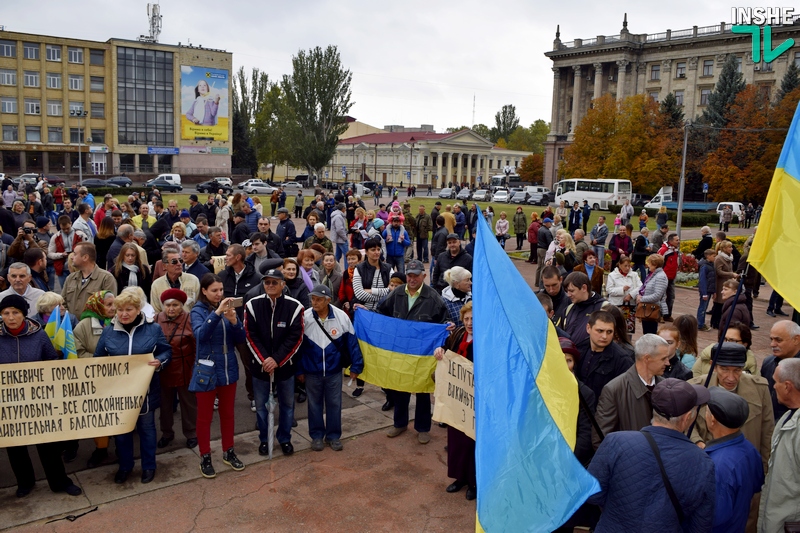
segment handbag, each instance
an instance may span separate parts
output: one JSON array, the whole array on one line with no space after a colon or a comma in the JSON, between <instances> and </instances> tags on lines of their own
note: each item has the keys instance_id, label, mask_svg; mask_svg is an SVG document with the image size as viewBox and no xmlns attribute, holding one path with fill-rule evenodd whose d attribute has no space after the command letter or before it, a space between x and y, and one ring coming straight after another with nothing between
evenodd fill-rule
<instances>
[{"instance_id":1,"label":"handbag","mask_svg":"<svg viewBox=\"0 0 800 533\"><path fill-rule=\"evenodd\" d=\"M661 317L661 309L659 303L651 303L639 302L636 306L635 317L644 321L659 321Z\"/></svg>"},{"instance_id":2,"label":"handbag","mask_svg":"<svg viewBox=\"0 0 800 533\"><path fill-rule=\"evenodd\" d=\"M351 357L349 351L346 347L341 347L332 337L327 331L324 327L323 323L319 319L315 314L315 319L319 326L322 331L335 347L339 350L340 354L340 363L343 369L349 368L352 364Z\"/></svg>"},{"instance_id":3,"label":"handbag","mask_svg":"<svg viewBox=\"0 0 800 533\"><path fill-rule=\"evenodd\" d=\"M188 390L191 392L208 392L216 389L216 373L214 361L210 360L210 353L208 358L202 359L197 359L194 366ZM227 356L227 337L224 323L222 323L223 331L223 354Z\"/></svg>"}]
</instances>

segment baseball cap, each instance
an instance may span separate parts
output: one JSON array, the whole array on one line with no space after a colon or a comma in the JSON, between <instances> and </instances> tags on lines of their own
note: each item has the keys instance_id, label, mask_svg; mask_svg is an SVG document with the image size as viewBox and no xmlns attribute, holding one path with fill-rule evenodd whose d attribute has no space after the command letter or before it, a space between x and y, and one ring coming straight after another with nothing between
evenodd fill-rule
<instances>
[{"instance_id":1,"label":"baseball cap","mask_svg":"<svg viewBox=\"0 0 800 533\"><path fill-rule=\"evenodd\" d=\"M242 246L245 248L251 247L252 243L249 239L245 239L242 243Z\"/></svg>"},{"instance_id":2,"label":"baseball cap","mask_svg":"<svg viewBox=\"0 0 800 533\"><path fill-rule=\"evenodd\" d=\"M694 385L679 379L669 378L658 383L652 392L651 399L653 410L662 416L669 418L680 416L688 412L694 407L707 403L710 397L708 389L699 385Z\"/></svg>"},{"instance_id":3,"label":"baseball cap","mask_svg":"<svg viewBox=\"0 0 800 533\"><path fill-rule=\"evenodd\" d=\"M548 217L549 218L545 218L543 221L544 224L549 223L553 223L553 221L552 219Z\"/></svg>"},{"instance_id":4,"label":"baseball cap","mask_svg":"<svg viewBox=\"0 0 800 533\"><path fill-rule=\"evenodd\" d=\"M324 297L328 298L332 298L331 292L330 288L322 284L318 284L313 287L313 289L310 293L311 296Z\"/></svg>"},{"instance_id":5,"label":"baseball cap","mask_svg":"<svg viewBox=\"0 0 800 533\"><path fill-rule=\"evenodd\" d=\"M263 280L269 278L278 280L283 281L284 277L281 271L276 269L269 269L262 275L261 279Z\"/></svg>"},{"instance_id":6,"label":"baseball cap","mask_svg":"<svg viewBox=\"0 0 800 533\"><path fill-rule=\"evenodd\" d=\"M413 274L417 275L421 274L426 270L422 262L418 260L413 260L408 263L405 269L407 274Z\"/></svg>"},{"instance_id":7,"label":"baseball cap","mask_svg":"<svg viewBox=\"0 0 800 533\"><path fill-rule=\"evenodd\" d=\"M724 426L731 429L738 429L744 425L749 415L749 406L747 400L736 394L728 391L721 387L712 387L709 389L710 397L707 403L708 408L717 420Z\"/></svg>"},{"instance_id":8,"label":"baseball cap","mask_svg":"<svg viewBox=\"0 0 800 533\"><path fill-rule=\"evenodd\" d=\"M455 233L451 233L447 236L446 240L452 240L450 239L460 240L460 237Z\"/></svg>"}]
</instances>

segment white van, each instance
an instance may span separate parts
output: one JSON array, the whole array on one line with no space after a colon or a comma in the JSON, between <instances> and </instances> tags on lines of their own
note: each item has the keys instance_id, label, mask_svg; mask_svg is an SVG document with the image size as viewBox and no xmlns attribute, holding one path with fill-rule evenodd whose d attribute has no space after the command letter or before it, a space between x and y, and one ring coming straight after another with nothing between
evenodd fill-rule
<instances>
[{"instance_id":1,"label":"white van","mask_svg":"<svg viewBox=\"0 0 800 533\"><path fill-rule=\"evenodd\" d=\"M148 184L153 181L162 179L172 184L177 185L182 185L181 178L180 174L170 173L160 174L153 180L149 180L146 184Z\"/></svg>"},{"instance_id":2,"label":"white van","mask_svg":"<svg viewBox=\"0 0 800 533\"><path fill-rule=\"evenodd\" d=\"M717 206L716 210L719 215L722 215L723 209L724 211L725 206L731 206L733 213L736 217L743 215L745 208L742 203L738 202L720 202Z\"/></svg>"},{"instance_id":3,"label":"white van","mask_svg":"<svg viewBox=\"0 0 800 533\"><path fill-rule=\"evenodd\" d=\"M530 195L535 193L539 193L544 194L550 192L549 188L542 186L526 186L521 189Z\"/></svg>"}]
</instances>

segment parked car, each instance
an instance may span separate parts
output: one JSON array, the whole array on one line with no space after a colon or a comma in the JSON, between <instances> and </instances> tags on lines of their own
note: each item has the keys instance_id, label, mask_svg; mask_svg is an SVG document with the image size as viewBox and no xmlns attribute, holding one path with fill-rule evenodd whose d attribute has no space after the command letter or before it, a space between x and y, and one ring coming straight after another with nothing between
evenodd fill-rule
<instances>
[{"instance_id":1,"label":"parked car","mask_svg":"<svg viewBox=\"0 0 800 533\"><path fill-rule=\"evenodd\" d=\"M151 187L155 187L161 191L173 192L177 192L182 191L183 187L179 184L177 184L162 177L157 178L147 182L147 186Z\"/></svg>"},{"instance_id":2,"label":"parked car","mask_svg":"<svg viewBox=\"0 0 800 533\"><path fill-rule=\"evenodd\" d=\"M48 176L50 175L46 176L45 177L49 185L54 186L59 184L63 185L66 184L66 180L62 178L55 176Z\"/></svg>"},{"instance_id":3,"label":"parked car","mask_svg":"<svg viewBox=\"0 0 800 533\"><path fill-rule=\"evenodd\" d=\"M374 181L365 181L361 183L364 187L369 189L371 191L375 191L378 187L378 183Z\"/></svg>"},{"instance_id":4,"label":"parked car","mask_svg":"<svg viewBox=\"0 0 800 533\"><path fill-rule=\"evenodd\" d=\"M526 202L527 204L532 205L544 206L548 205L546 193L537 192L535 193L530 193Z\"/></svg>"},{"instance_id":5,"label":"parked car","mask_svg":"<svg viewBox=\"0 0 800 533\"><path fill-rule=\"evenodd\" d=\"M509 203L509 191L504 189L498 189L494 194L492 198L492 202Z\"/></svg>"},{"instance_id":6,"label":"parked car","mask_svg":"<svg viewBox=\"0 0 800 533\"><path fill-rule=\"evenodd\" d=\"M253 182L245 186L244 191L248 194L267 194L271 195L277 188L259 180L258 182L253 181Z\"/></svg>"},{"instance_id":7,"label":"parked car","mask_svg":"<svg viewBox=\"0 0 800 533\"><path fill-rule=\"evenodd\" d=\"M99 188L119 188L120 186L102 179L96 178L86 178L82 180L82 186L88 189Z\"/></svg>"},{"instance_id":8,"label":"parked car","mask_svg":"<svg viewBox=\"0 0 800 533\"><path fill-rule=\"evenodd\" d=\"M469 188L464 188L457 194L456 198L460 200L469 200L471 196L471 192Z\"/></svg>"},{"instance_id":9,"label":"parked car","mask_svg":"<svg viewBox=\"0 0 800 533\"><path fill-rule=\"evenodd\" d=\"M298 182L294 181L290 182L287 182L282 185L285 188L283 189L292 188L300 189L304 188L304 185Z\"/></svg>"},{"instance_id":10,"label":"parked car","mask_svg":"<svg viewBox=\"0 0 800 533\"><path fill-rule=\"evenodd\" d=\"M489 193L486 189L481 189L476 191L475 192L472 196L472 200L477 201L487 201L489 198Z\"/></svg>"},{"instance_id":11,"label":"parked car","mask_svg":"<svg viewBox=\"0 0 800 533\"><path fill-rule=\"evenodd\" d=\"M31 184L36 184L38 180L38 174L32 173L27 173L20 176L16 178L12 178L12 182L14 183L15 187L19 187L20 183Z\"/></svg>"},{"instance_id":12,"label":"parked car","mask_svg":"<svg viewBox=\"0 0 800 533\"><path fill-rule=\"evenodd\" d=\"M105 181L108 183L117 185L121 187L130 187L132 184L132 180L126 176L116 176L110 178Z\"/></svg>"},{"instance_id":13,"label":"parked car","mask_svg":"<svg viewBox=\"0 0 800 533\"><path fill-rule=\"evenodd\" d=\"M251 183L262 183L264 182L260 179L249 179L240 183L236 186L239 189L244 189L244 187Z\"/></svg>"},{"instance_id":14,"label":"parked car","mask_svg":"<svg viewBox=\"0 0 800 533\"><path fill-rule=\"evenodd\" d=\"M446 198L451 199L455 198L456 193L454 188L444 188L439 191L438 197L441 198Z\"/></svg>"},{"instance_id":15,"label":"parked car","mask_svg":"<svg viewBox=\"0 0 800 533\"><path fill-rule=\"evenodd\" d=\"M233 187L233 183L231 178L227 177L213 177L212 180L214 180L221 184L226 185L231 188Z\"/></svg>"},{"instance_id":16,"label":"parked car","mask_svg":"<svg viewBox=\"0 0 800 533\"><path fill-rule=\"evenodd\" d=\"M233 189L230 185L226 184L220 182L214 179L201 183L196 186L196 191L202 193L217 193L221 188L225 194L229 194L233 193Z\"/></svg>"},{"instance_id":17,"label":"parked car","mask_svg":"<svg viewBox=\"0 0 800 533\"><path fill-rule=\"evenodd\" d=\"M528 193L524 191L520 191L515 193L514 193L510 200L510 203L519 204L525 204L529 197Z\"/></svg>"},{"instance_id":18,"label":"parked car","mask_svg":"<svg viewBox=\"0 0 800 533\"><path fill-rule=\"evenodd\" d=\"M146 181L146 186L153 186L153 182L157 181L171 183L169 184L180 186L182 185L181 181L181 177L179 174L171 173L167 173L163 174L159 174L156 178Z\"/></svg>"}]
</instances>

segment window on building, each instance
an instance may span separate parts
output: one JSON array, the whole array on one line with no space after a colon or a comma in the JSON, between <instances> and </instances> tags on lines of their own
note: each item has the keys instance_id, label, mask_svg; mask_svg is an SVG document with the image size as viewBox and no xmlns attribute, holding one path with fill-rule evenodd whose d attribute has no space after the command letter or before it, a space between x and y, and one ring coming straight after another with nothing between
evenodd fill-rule
<instances>
[{"instance_id":1,"label":"window on building","mask_svg":"<svg viewBox=\"0 0 800 533\"><path fill-rule=\"evenodd\" d=\"M713 76L714 62L713 60L704 60L703 63L703 76Z\"/></svg>"},{"instance_id":2,"label":"window on building","mask_svg":"<svg viewBox=\"0 0 800 533\"><path fill-rule=\"evenodd\" d=\"M33 60L40 60L40 48L39 44L35 43L23 43L24 55L24 59Z\"/></svg>"},{"instance_id":3,"label":"window on building","mask_svg":"<svg viewBox=\"0 0 800 533\"><path fill-rule=\"evenodd\" d=\"M686 76L686 62L678 62L676 65L676 77L679 78L685 78Z\"/></svg>"},{"instance_id":4,"label":"window on building","mask_svg":"<svg viewBox=\"0 0 800 533\"><path fill-rule=\"evenodd\" d=\"M742 71L742 57L738 57L737 55L736 60L737 68L737 72L741 73Z\"/></svg>"},{"instance_id":5,"label":"window on building","mask_svg":"<svg viewBox=\"0 0 800 533\"><path fill-rule=\"evenodd\" d=\"M766 72L770 72L773 70L772 63L770 63L764 61L759 64L760 68L760 70Z\"/></svg>"},{"instance_id":6,"label":"window on building","mask_svg":"<svg viewBox=\"0 0 800 533\"><path fill-rule=\"evenodd\" d=\"M104 66L104 58L105 50L96 50L92 49L90 52L90 64L97 66Z\"/></svg>"},{"instance_id":7,"label":"window on building","mask_svg":"<svg viewBox=\"0 0 800 533\"><path fill-rule=\"evenodd\" d=\"M651 68L650 76L650 80L660 80L660 65L652 65Z\"/></svg>"},{"instance_id":8,"label":"window on building","mask_svg":"<svg viewBox=\"0 0 800 533\"><path fill-rule=\"evenodd\" d=\"M648 93L650 94L649 95L652 100L656 102L659 102L659 91L652 91Z\"/></svg>"},{"instance_id":9,"label":"window on building","mask_svg":"<svg viewBox=\"0 0 800 533\"><path fill-rule=\"evenodd\" d=\"M25 114L32 115L40 115L40 99L27 99L27 97L24 101L25 107Z\"/></svg>"},{"instance_id":10,"label":"window on building","mask_svg":"<svg viewBox=\"0 0 800 533\"><path fill-rule=\"evenodd\" d=\"M0 100L0 111L3 113L18 113L17 100L15 97L2 97Z\"/></svg>"},{"instance_id":11,"label":"window on building","mask_svg":"<svg viewBox=\"0 0 800 533\"><path fill-rule=\"evenodd\" d=\"M97 92L104 92L104 77L92 76L90 78L90 90Z\"/></svg>"},{"instance_id":12,"label":"window on building","mask_svg":"<svg viewBox=\"0 0 800 533\"><path fill-rule=\"evenodd\" d=\"M3 141L18 141L18 126L14 125L2 125L3 137Z\"/></svg>"},{"instance_id":13,"label":"window on building","mask_svg":"<svg viewBox=\"0 0 800 533\"><path fill-rule=\"evenodd\" d=\"M117 59L118 75L116 80L118 91L118 136L120 144L128 144L158 146L173 146L175 141L174 117L173 53L162 51L123 47L117 47Z\"/></svg>"},{"instance_id":14,"label":"window on building","mask_svg":"<svg viewBox=\"0 0 800 533\"><path fill-rule=\"evenodd\" d=\"M769 102L771 98L771 86L769 85L760 85L758 88L760 96L761 96L764 102L769 103Z\"/></svg>"},{"instance_id":15,"label":"window on building","mask_svg":"<svg viewBox=\"0 0 800 533\"><path fill-rule=\"evenodd\" d=\"M84 138L85 128L70 128L70 143L78 144L84 142Z\"/></svg>"},{"instance_id":16,"label":"window on building","mask_svg":"<svg viewBox=\"0 0 800 533\"><path fill-rule=\"evenodd\" d=\"M91 129L91 139L92 143L97 143L101 144L105 143L105 130Z\"/></svg>"},{"instance_id":17,"label":"window on building","mask_svg":"<svg viewBox=\"0 0 800 533\"><path fill-rule=\"evenodd\" d=\"M82 48L68 47L68 61L71 63L75 63L82 64L84 61L83 57L83 53L84 53Z\"/></svg>"},{"instance_id":18,"label":"window on building","mask_svg":"<svg viewBox=\"0 0 800 533\"><path fill-rule=\"evenodd\" d=\"M53 143L63 143L63 127L48 127L48 142Z\"/></svg>"},{"instance_id":19,"label":"window on building","mask_svg":"<svg viewBox=\"0 0 800 533\"><path fill-rule=\"evenodd\" d=\"M0 85L6 85L15 86L17 83L17 74L15 70L7 69L0 69Z\"/></svg>"},{"instance_id":20,"label":"window on building","mask_svg":"<svg viewBox=\"0 0 800 533\"><path fill-rule=\"evenodd\" d=\"M69 108L70 114L77 113L83 113L84 109L84 103L82 102L76 102L70 101L69 104Z\"/></svg>"},{"instance_id":21,"label":"window on building","mask_svg":"<svg viewBox=\"0 0 800 533\"><path fill-rule=\"evenodd\" d=\"M61 100L47 100L47 112L48 116L63 116L63 108Z\"/></svg>"},{"instance_id":22,"label":"window on building","mask_svg":"<svg viewBox=\"0 0 800 533\"><path fill-rule=\"evenodd\" d=\"M12 58L16 57L16 44L14 41L4 40L0 40L0 57L7 57Z\"/></svg>"},{"instance_id":23,"label":"window on building","mask_svg":"<svg viewBox=\"0 0 800 533\"><path fill-rule=\"evenodd\" d=\"M700 105L703 106L708 105L711 92L711 89L701 89Z\"/></svg>"},{"instance_id":24,"label":"window on building","mask_svg":"<svg viewBox=\"0 0 800 533\"><path fill-rule=\"evenodd\" d=\"M61 46L53 45L46 45L46 59L49 61L55 61L59 62L63 59L61 59L62 50Z\"/></svg>"},{"instance_id":25,"label":"window on building","mask_svg":"<svg viewBox=\"0 0 800 533\"><path fill-rule=\"evenodd\" d=\"M40 76L39 72L35 71L24 71L24 87L40 87Z\"/></svg>"},{"instance_id":26,"label":"window on building","mask_svg":"<svg viewBox=\"0 0 800 533\"><path fill-rule=\"evenodd\" d=\"M47 81L47 89L62 89L62 78L60 73L46 73Z\"/></svg>"},{"instance_id":27,"label":"window on building","mask_svg":"<svg viewBox=\"0 0 800 533\"><path fill-rule=\"evenodd\" d=\"M41 128L38 126L26 126L26 142L41 142Z\"/></svg>"},{"instance_id":28,"label":"window on building","mask_svg":"<svg viewBox=\"0 0 800 533\"><path fill-rule=\"evenodd\" d=\"M98 103L92 102L90 108L90 113L93 118L105 118L105 108L104 103Z\"/></svg>"},{"instance_id":29,"label":"window on building","mask_svg":"<svg viewBox=\"0 0 800 533\"><path fill-rule=\"evenodd\" d=\"M84 75L74 75L70 74L69 77L69 89L71 90L80 91L84 91Z\"/></svg>"},{"instance_id":30,"label":"window on building","mask_svg":"<svg viewBox=\"0 0 800 533\"><path fill-rule=\"evenodd\" d=\"M676 90L675 92L675 96L677 105L684 105L684 91L682 90Z\"/></svg>"}]
</instances>

